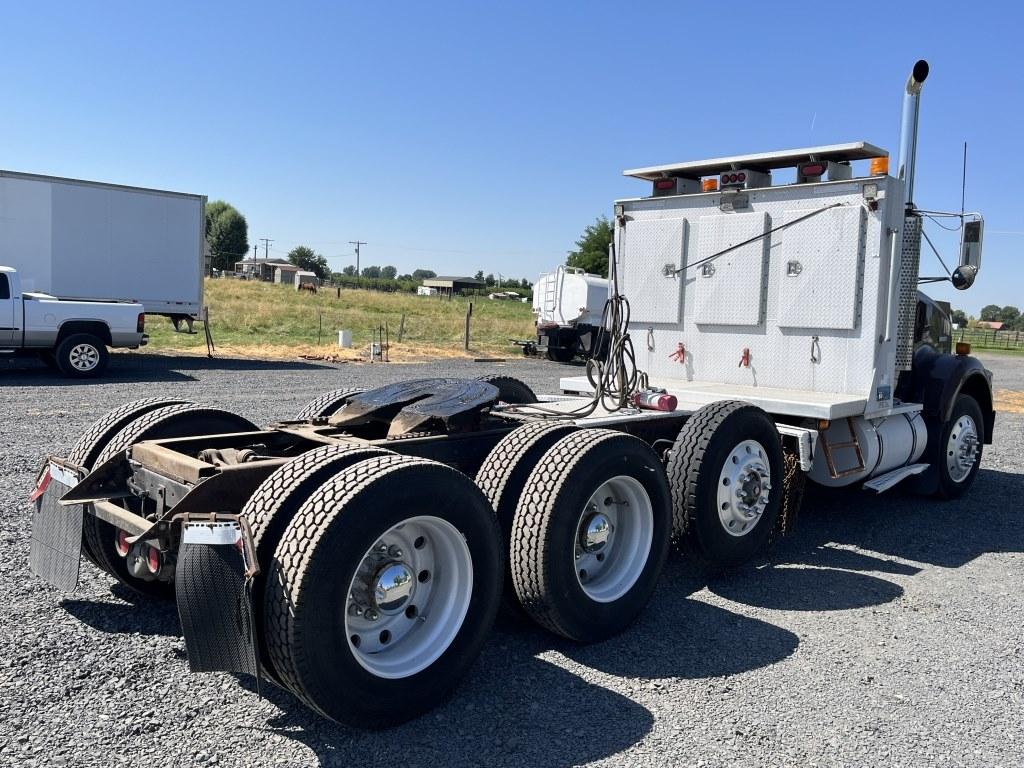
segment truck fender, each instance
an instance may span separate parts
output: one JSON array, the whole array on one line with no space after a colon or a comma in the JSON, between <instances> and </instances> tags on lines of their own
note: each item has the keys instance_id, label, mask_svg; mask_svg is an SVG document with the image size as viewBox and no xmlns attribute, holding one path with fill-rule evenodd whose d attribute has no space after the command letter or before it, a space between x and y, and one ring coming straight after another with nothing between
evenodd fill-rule
<instances>
[{"instance_id":1,"label":"truck fender","mask_svg":"<svg viewBox=\"0 0 1024 768\"><path fill-rule=\"evenodd\" d=\"M70 319L62 322L59 327L57 339L54 346L58 346L64 339L74 334L82 333L95 336L107 346L112 346L112 337L110 328L105 322L93 319L92 320Z\"/></svg>"},{"instance_id":2,"label":"truck fender","mask_svg":"<svg viewBox=\"0 0 1024 768\"><path fill-rule=\"evenodd\" d=\"M923 347L915 353L908 385L902 393L902 400L922 403L923 412L929 431L936 429L950 417L956 399L961 393L974 397L981 409L984 421L984 443L991 444L994 425L994 416L991 374L978 359L971 356L941 353L929 347Z\"/></svg>"}]
</instances>

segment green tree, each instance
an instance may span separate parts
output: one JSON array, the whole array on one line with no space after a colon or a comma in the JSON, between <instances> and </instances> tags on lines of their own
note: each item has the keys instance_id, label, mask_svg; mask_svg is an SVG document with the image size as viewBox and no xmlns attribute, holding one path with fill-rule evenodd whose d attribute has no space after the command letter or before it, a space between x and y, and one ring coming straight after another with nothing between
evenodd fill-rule
<instances>
[{"instance_id":1,"label":"green tree","mask_svg":"<svg viewBox=\"0 0 1024 768\"><path fill-rule=\"evenodd\" d=\"M321 280L329 279L331 273L326 258L306 246L301 245L292 249L288 255L288 261L306 271L314 272Z\"/></svg>"},{"instance_id":2,"label":"green tree","mask_svg":"<svg viewBox=\"0 0 1024 768\"><path fill-rule=\"evenodd\" d=\"M356 276L356 269L355 265L349 265L343 268L342 274L346 276Z\"/></svg>"},{"instance_id":3,"label":"green tree","mask_svg":"<svg viewBox=\"0 0 1024 768\"><path fill-rule=\"evenodd\" d=\"M362 277L375 279L379 279L381 276L381 268L378 266L369 266L362 269L361 273Z\"/></svg>"},{"instance_id":4,"label":"green tree","mask_svg":"<svg viewBox=\"0 0 1024 768\"><path fill-rule=\"evenodd\" d=\"M412 274L412 278L418 280L428 279L435 278L437 275L435 271L428 269L416 269Z\"/></svg>"},{"instance_id":5,"label":"green tree","mask_svg":"<svg viewBox=\"0 0 1024 768\"><path fill-rule=\"evenodd\" d=\"M994 321L998 320L998 316L1002 309L999 305L991 304L982 308L979 318L982 321Z\"/></svg>"},{"instance_id":6,"label":"green tree","mask_svg":"<svg viewBox=\"0 0 1024 768\"><path fill-rule=\"evenodd\" d=\"M485 282L488 287L494 286L496 283L495 276L492 274L487 274L485 278L484 277Z\"/></svg>"},{"instance_id":7,"label":"green tree","mask_svg":"<svg viewBox=\"0 0 1024 768\"><path fill-rule=\"evenodd\" d=\"M392 280L396 278L397 274L397 268L389 265L382 268L381 271L381 277L385 279Z\"/></svg>"},{"instance_id":8,"label":"green tree","mask_svg":"<svg viewBox=\"0 0 1024 768\"><path fill-rule=\"evenodd\" d=\"M996 320L1004 322L1007 327L1015 327L1021 316L1020 310L1016 307L1011 305L1008 305L1001 308L997 315Z\"/></svg>"},{"instance_id":9,"label":"green tree","mask_svg":"<svg viewBox=\"0 0 1024 768\"><path fill-rule=\"evenodd\" d=\"M231 270L236 262L248 257L247 223L244 217L234 207L222 200L216 200L207 204L206 209L205 226L206 240L210 250L212 265L216 269Z\"/></svg>"},{"instance_id":10,"label":"green tree","mask_svg":"<svg viewBox=\"0 0 1024 768\"><path fill-rule=\"evenodd\" d=\"M962 310L956 309L951 311L951 322L961 328L966 328L968 321L968 315Z\"/></svg>"},{"instance_id":11,"label":"green tree","mask_svg":"<svg viewBox=\"0 0 1024 768\"><path fill-rule=\"evenodd\" d=\"M593 224L587 226L581 238L576 241L576 249L568 253L567 266L580 268L588 273L600 275L604 277L608 277L609 246L612 241L613 233L613 228L610 221L604 216L599 216Z\"/></svg>"},{"instance_id":12,"label":"green tree","mask_svg":"<svg viewBox=\"0 0 1024 768\"><path fill-rule=\"evenodd\" d=\"M484 275L483 270L478 270L478 271L474 276L476 280L483 281L484 279Z\"/></svg>"}]
</instances>

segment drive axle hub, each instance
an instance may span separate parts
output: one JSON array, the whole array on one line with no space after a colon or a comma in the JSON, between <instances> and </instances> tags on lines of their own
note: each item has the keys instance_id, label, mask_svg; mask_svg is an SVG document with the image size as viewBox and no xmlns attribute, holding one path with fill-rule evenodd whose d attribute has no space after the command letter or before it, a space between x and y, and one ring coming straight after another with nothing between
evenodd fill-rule
<instances>
[{"instance_id":1,"label":"drive axle hub","mask_svg":"<svg viewBox=\"0 0 1024 768\"><path fill-rule=\"evenodd\" d=\"M392 562L380 570L374 579L372 592L375 604L379 610L385 613L391 613L402 609L413 593L416 583L412 570L403 562Z\"/></svg>"}]
</instances>

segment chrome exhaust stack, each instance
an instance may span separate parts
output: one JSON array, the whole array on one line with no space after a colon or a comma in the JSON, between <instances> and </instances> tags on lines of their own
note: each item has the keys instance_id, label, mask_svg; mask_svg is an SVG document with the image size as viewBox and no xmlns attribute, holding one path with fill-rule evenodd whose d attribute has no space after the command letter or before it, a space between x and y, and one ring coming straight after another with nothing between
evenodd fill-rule
<instances>
[{"instance_id":1,"label":"chrome exhaust stack","mask_svg":"<svg viewBox=\"0 0 1024 768\"><path fill-rule=\"evenodd\" d=\"M929 66L926 60L917 60L907 81L903 102L897 177L905 182L905 201L908 209L913 208L913 192L918 133L918 125L920 102L920 94L925 80L929 73Z\"/></svg>"}]
</instances>

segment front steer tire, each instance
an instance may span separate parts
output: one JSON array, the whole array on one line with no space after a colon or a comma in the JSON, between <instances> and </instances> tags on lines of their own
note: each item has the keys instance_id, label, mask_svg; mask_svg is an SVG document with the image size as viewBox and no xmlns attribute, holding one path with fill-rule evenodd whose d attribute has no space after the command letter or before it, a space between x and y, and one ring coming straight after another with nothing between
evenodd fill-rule
<instances>
[{"instance_id":1,"label":"front steer tire","mask_svg":"<svg viewBox=\"0 0 1024 768\"><path fill-rule=\"evenodd\" d=\"M747 561L766 547L778 519L783 488L783 472L784 460L780 437L772 419L761 408L739 401L722 401L699 408L683 425L670 452L666 467L673 498L673 541L683 554L708 567L735 567ZM728 531L725 517L735 522L729 512L719 500L719 484L728 481L726 462L732 462L739 447L752 441L763 449L762 463L767 464L769 483L767 502L751 525L741 520L733 534Z\"/></svg>"},{"instance_id":2,"label":"front steer tire","mask_svg":"<svg viewBox=\"0 0 1024 768\"><path fill-rule=\"evenodd\" d=\"M563 437L544 454L527 480L518 504L511 535L510 566L516 593L525 611L540 625L554 633L582 643L598 642L623 631L636 619L651 597L668 553L671 529L671 497L663 466L652 448L637 437L612 430L584 429ZM595 522L594 534L611 531L604 542L586 537ZM610 526L602 526L597 515L604 515Z\"/></svg>"},{"instance_id":3,"label":"front steer tire","mask_svg":"<svg viewBox=\"0 0 1024 768\"><path fill-rule=\"evenodd\" d=\"M265 590L266 642L278 674L292 692L311 708L336 722L359 727L385 727L405 721L435 706L467 672L479 653L493 623L500 597L502 562L499 528L488 502L471 480L453 469L429 460L400 456L384 456L355 463L313 492L291 521L275 552ZM365 610L353 611L352 595L377 595L376 589L363 592L363 580L380 571L367 565L383 541L405 529L416 531L417 520L430 522L437 534L438 551L465 551L455 565L431 573L420 570L411 551L393 557L414 562L415 584L405 580L394 583L414 589L398 613L381 618L395 628L395 639L372 636L357 644L349 622L368 621ZM424 593L423 613L415 610L421 583L432 585ZM435 536L429 533L415 544L432 551ZM379 646L373 653L366 650L371 643ZM472 573L467 587L465 568ZM430 603L435 592L441 603Z\"/></svg>"}]
</instances>

